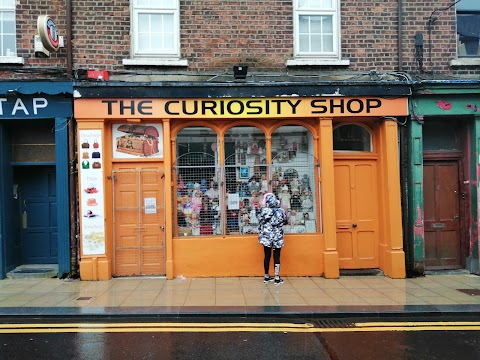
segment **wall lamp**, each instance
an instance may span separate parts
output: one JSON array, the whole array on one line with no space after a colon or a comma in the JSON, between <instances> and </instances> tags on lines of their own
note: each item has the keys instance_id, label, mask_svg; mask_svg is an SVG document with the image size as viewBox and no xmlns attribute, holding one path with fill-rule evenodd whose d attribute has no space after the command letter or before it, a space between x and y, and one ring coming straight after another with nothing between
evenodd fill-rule
<instances>
[{"instance_id":1,"label":"wall lamp","mask_svg":"<svg viewBox=\"0 0 480 360\"><path fill-rule=\"evenodd\" d=\"M233 68L234 78L237 79L245 79L247 75L248 70L248 66L246 65L234 65Z\"/></svg>"}]
</instances>

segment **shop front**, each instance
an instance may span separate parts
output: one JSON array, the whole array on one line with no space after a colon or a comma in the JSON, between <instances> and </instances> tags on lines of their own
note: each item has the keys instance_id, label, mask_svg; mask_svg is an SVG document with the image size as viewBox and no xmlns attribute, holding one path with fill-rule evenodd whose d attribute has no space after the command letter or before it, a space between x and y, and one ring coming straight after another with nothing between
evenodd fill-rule
<instances>
[{"instance_id":1,"label":"shop front","mask_svg":"<svg viewBox=\"0 0 480 360\"><path fill-rule=\"evenodd\" d=\"M445 81L425 80L414 84L414 92L410 102L412 118L407 124L408 166L408 175L407 182L410 187L408 194L407 259L408 270L414 274L423 274L427 270L445 270L466 269L473 273L479 273L479 244L478 237L479 215L478 211L479 181L480 122L479 107L480 82L476 80L461 80Z\"/></svg>"},{"instance_id":2,"label":"shop front","mask_svg":"<svg viewBox=\"0 0 480 360\"><path fill-rule=\"evenodd\" d=\"M70 211L69 184L68 132L73 111L72 104L73 83L54 81L2 81L0 85L0 248L0 279L22 271L26 268L32 273L48 268L62 277L69 275L71 271L71 254L76 259L75 242L71 243L70 232Z\"/></svg>"},{"instance_id":3,"label":"shop front","mask_svg":"<svg viewBox=\"0 0 480 360\"><path fill-rule=\"evenodd\" d=\"M286 243L282 256L282 273L286 276L313 276L338 277L341 269L381 269L388 276L402 279L405 275L405 260L402 244L397 119L408 115L408 88L405 84L389 86L336 87L336 92L325 86L279 84L263 87L246 84L185 84L143 85L110 83L99 85L79 84L76 89L74 112L78 127L78 143L81 234L80 277L86 280L104 280L114 276L163 275L167 277L262 276L263 250L257 240L257 214L264 192L274 192L289 215L284 227Z\"/></svg>"}]
</instances>

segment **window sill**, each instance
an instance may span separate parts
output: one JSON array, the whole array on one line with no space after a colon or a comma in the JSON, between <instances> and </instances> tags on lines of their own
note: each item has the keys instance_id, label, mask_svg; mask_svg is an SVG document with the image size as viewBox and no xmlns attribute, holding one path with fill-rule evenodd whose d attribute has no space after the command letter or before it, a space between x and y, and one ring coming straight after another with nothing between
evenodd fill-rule
<instances>
[{"instance_id":1,"label":"window sill","mask_svg":"<svg viewBox=\"0 0 480 360\"><path fill-rule=\"evenodd\" d=\"M188 66L188 60L184 59L159 58L138 58L134 59L123 59L122 62L123 65L134 66L140 66L144 65L149 66Z\"/></svg>"},{"instance_id":2,"label":"window sill","mask_svg":"<svg viewBox=\"0 0 480 360\"><path fill-rule=\"evenodd\" d=\"M3 56L5 57L0 57L0 64L19 64L23 65L24 63L24 59L23 57L9 56Z\"/></svg>"},{"instance_id":3,"label":"window sill","mask_svg":"<svg viewBox=\"0 0 480 360\"><path fill-rule=\"evenodd\" d=\"M450 66L454 67L455 66L480 66L480 58L461 58L457 59L452 59L450 62Z\"/></svg>"},{"instance_id":4,"label":"window sill","mask_svg":"<svg viewBox=\"0 0 480 360\"><path fill-rule=\"evenodd\" d=\"M350 60L327 59L294 59L290 60L286 60L286 66L346 66L350 65Z\"/></svg>"}]
</instances>

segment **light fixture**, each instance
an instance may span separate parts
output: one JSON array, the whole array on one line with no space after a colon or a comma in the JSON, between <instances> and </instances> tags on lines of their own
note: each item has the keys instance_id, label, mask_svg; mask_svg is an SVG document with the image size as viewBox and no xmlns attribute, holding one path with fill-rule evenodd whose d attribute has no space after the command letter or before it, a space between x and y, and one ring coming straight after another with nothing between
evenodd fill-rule
<instances>
[{"instance_id":1,"label":"light fixture","mask_svg":"<svg viewBox=\"0 0 480 360\"><path fill-rule=\"evenodd\" d=\"M248 67L248 65L235 65L234 67L233 65L234 78L237 79L245 79L247 75Z\"/></svg>"}]
</instances>

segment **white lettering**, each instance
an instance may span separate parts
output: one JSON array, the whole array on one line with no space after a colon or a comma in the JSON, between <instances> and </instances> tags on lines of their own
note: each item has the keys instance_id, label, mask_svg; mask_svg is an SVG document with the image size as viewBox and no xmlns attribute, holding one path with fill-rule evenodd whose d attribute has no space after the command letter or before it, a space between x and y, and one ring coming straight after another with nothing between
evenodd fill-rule
<instances>
[{"instance_id":1,"label":"white lettering","mask_svg":"<svg viewBox=\"0 0 480 360\"><path fill-rule=\"evenodd\" d=\"M24 115L29 115L29 113L22 100L21 99L17 99L13 109L12 111L12 115L16 115L16 112L19 110L24 110L22 111L26 114Z\"/></svg>"},{"instance_id":2,"label":"white lettering","mask_svg":"<svg viewBox=\"0 0 480 360\"><path fill-rule=\"evenodd\" d=\"M48 106L48 102L47 99L43 98L33 98L33 108L34 114L38 114L38 112L37 110L41 108L45 108Z\"/></svg>"},{"instance_id":3,"label":"white lettering","mask_svg":"<svg viewBox=\"0 0 480 360\"><path fill-rule=\"evenodd\" d=\"M3 98L1 99L0 100L0 115L3 115L3 102L7 102L7 99Z\"/></svg>"}]
</instances>

